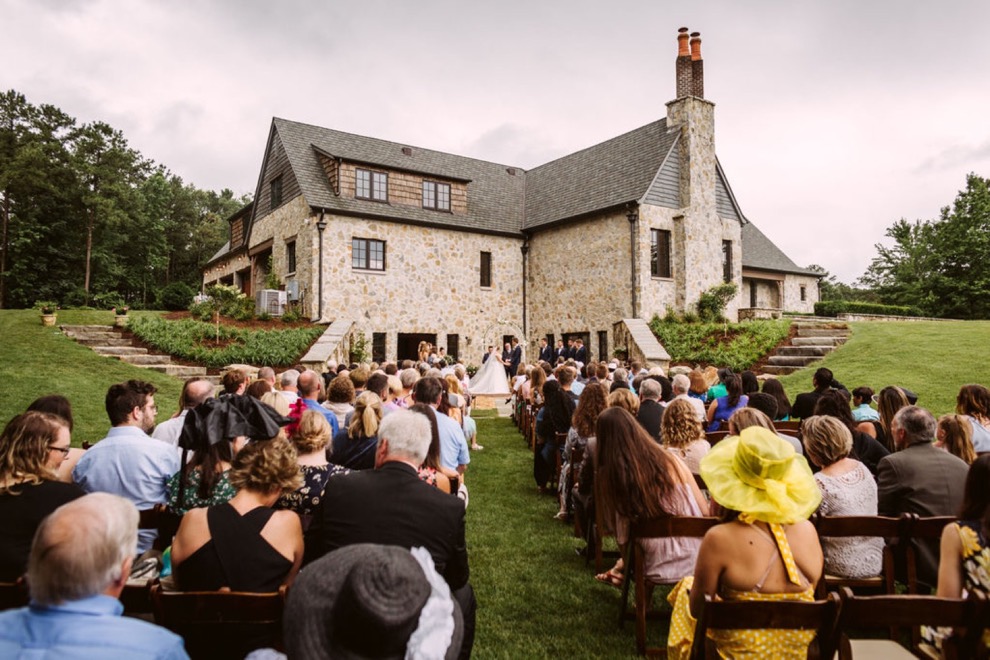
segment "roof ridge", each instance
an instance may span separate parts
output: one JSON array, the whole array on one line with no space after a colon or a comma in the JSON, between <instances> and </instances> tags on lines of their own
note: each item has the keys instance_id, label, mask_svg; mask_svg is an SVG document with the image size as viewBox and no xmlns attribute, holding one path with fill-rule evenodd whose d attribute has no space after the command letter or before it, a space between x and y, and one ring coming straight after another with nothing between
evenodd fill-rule
<instances>
[{"instance_id":1,"label":"roof ridge","mask_svg":"<svg viewBox=\"0 0 990 660\"><path fill-rule=\"evenodd\" d=\"M626 137L632 134L658 124L666 124L666 116L657 120L652 121L613 137L566 154L537 166L527 171L529 174L565 159L581 154ZM666 130L674 130L669 128Z\"/></svg>"}]
</instances>

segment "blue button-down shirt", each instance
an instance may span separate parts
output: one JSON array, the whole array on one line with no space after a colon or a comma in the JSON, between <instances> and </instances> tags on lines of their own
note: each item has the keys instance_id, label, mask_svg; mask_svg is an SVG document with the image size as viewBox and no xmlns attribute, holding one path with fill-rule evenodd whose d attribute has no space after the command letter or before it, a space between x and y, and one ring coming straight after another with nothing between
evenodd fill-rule
<instances>
[{"instance_id":1,"label":"blue button-down shirt","mask_svg":"<svg viewBox=\"0 0 990 660\"><path fill-rule=\"evenodd\" d=\"M152 438L138 428L132 426L112 427L105 438L95 445L82 456L73 471L73 479L85 492L105 492L121 496L133 502L139 510L149 509L167 501L167 485L169 478L180 469L180 458L174 447ZM156 531L143 529L139 534L138 552L142 553L150 548L156 536Z\"/></svg>"},{"instance_id":2,"label":"blue button-down shirt","mask_svg":"<svg viewBox=\"0 0 990 660\"><path fill-rule=\"evenodd\" d=\"M335 414L323 406L318 401L311 399L303 399L307 409L316 411L324 415L327 420L330 424L332 431L331 437L337 434L339 427Z\"/></svg>"},{"instance_id":3,"label":"blue button-down shirt","mask_svg":"<svg viewBox=\"0 0 990 660\"><path fill-rule=\"evenodd\" d=\"M455 471L459 465L466 465L471 462L465 435L460 425L448 416L436 410L436 416L440 442L441 465Z\"/></svg>"},{"instance_id":4,"label":"blue button-down shirt","mask_svg":"<svg viewBox=\"0 0 990 660\"><path fill-rule=\"evenodd\" d=\"M121 617L124 608L118 600L106 595L98 595L49 607L32 606L0 613L0 658L79 660L117 658L140 659L187 659L182 638L166 629L137 619Z\"/></svg>"}]
</instances>

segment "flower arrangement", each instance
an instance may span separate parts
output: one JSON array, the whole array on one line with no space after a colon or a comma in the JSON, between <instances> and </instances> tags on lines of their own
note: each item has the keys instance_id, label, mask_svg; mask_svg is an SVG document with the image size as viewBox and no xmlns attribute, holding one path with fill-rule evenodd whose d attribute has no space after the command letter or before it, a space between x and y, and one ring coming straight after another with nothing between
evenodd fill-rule
<instances>
[{"instance_id":1,"label":"flower arrangement","mask_svg":"<svg viewBox=\"0 0 990 660\"><path fill-rule=\"evenodd\" d=\"M57 303L53 301L36 301L34 307L38 309L42 315L52 315L56 314L59 308Z\"/></svg>"}]
</instances>

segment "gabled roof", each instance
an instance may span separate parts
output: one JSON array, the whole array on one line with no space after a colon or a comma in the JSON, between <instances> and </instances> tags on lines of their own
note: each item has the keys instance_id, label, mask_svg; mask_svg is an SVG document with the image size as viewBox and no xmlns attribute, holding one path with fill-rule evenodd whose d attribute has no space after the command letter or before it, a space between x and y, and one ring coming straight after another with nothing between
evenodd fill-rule
<instances>
[{"instance_id":1,"label":"gabled roof","mask_svg":"<svg viewBox=\"0 0 990 660\"><path fill-rule=\"evenodd\" d=\"M409 222L499 233L520 234L523 220L525 191L525 171L514 167L342 132L278 118L273 119L273 131L277 132L306 202L312 207L367 217L392 218ZM316 150L347 161L377 165L383 168L419 172L437 177L471 182L467 215L440 213L426 209L396 204L389 205L334 194L322 167ZM411 148L411 155L403 154L403 147Z\"/></svg>"},{"instance_id":2,"label":"gabled roof","mask_svg":"<svg viewBox=\"0 0 990 660\"><path fill-rule=\"evenodd\" d=\"M742 251L742 264L743 268L816 276L820 276L820 273L799 267L773 243L751 222L743 224L741 233Z\"/></svg>"},{"instance_id":3,"label":"gabled roof","mask_svg":"<svg viewBox=\"0 0 990 660\"><path fill-rule=\"evenodd\" d=\"M642 127L540 166L527 172L525 229L532 229L582 215L640 200L647 192L680 132L676 130L667 130L665 118Z\"/></svg>"}]
</instances>

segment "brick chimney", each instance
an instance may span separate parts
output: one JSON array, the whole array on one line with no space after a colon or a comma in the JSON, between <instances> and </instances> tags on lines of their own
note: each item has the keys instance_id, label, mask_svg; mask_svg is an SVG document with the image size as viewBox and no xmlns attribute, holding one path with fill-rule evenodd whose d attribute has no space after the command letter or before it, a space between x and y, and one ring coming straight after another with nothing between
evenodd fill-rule
<instances>
[{"instance_id":1,"label":"brick chimney","mask_svg":"<svg viewBox=\"0 0 990 660\"><path fill-rule=\"evenodd\" d=\"M676 98L680 98L692 95L693 91L693 65L689 49L689 41L688 28L683 27L678 30L678 55L676 59Z\"/></svg>"},{"instance_id":2,"label":"brick chimney","mask_svg":"<svg viewBox=\"0 0 990 660\"><path fill-rule=\"evenodd\" d=\"M696 97L704 98L703 62L701 54L701 40L699 32L693 32L690 36L690 54L692 77L692 81L691 94Z\"/></svg>"}]
</instances>

